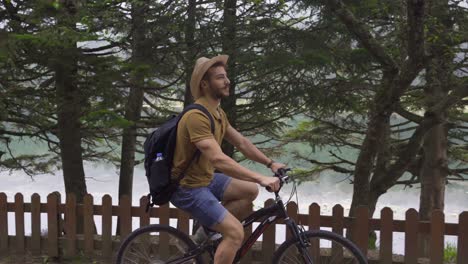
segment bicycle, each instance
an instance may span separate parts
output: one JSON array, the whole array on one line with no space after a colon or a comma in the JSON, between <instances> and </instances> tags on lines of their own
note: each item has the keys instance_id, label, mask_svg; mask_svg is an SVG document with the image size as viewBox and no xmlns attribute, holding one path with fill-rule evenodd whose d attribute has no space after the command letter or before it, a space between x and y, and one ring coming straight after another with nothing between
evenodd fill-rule
<instances>
[{"instance_id":1,"label":"bicycle","mask_svg":"<svg viewBox=\"0 0 468 264\"><path fill-rule=\"evenodd\" d=\"M337 234L328 231L320 230L307 231L301 226L295 223L293 219L289 218L283 201L278 190L275 194L275 204L255 211L242 221L244 228L249 227L252 223L262 221L245 241L237 252L234 263L238 262L248 251L268 227L279 220L283 220L292 237L280 245L274 253L272 259L274 264L283 263L307 263L312 264L334 263L367 264L367 260L357 246L347 239ZM209 263L213 263L213 259L216 248L222 238L214 241L209 238L197 246L188 235L170 226L154 224L134 230L122 243L117 255L117 264L132 263L168 263L172 264L187 263L204 264L207 253ZM290 177L286 174L291 169L281 169L274 175L280 178L280 190L284 184L289 182ZM289 201L295 193L297 198L296 184L294 184ZM158 243L163 240L169 243Z\"/></svg>"}]
</instances>

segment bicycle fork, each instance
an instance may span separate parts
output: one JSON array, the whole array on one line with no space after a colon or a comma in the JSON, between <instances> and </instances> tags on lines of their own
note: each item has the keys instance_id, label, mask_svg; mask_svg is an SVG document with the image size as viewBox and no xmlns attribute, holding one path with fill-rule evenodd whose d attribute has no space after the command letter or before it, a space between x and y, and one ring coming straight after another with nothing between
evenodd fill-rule
<instances>
[{"instance_id":1,"label":"bicycle fork","mask_svg":"<svg viewBox=\"0 0 468 264\"><path fill-rule=\"evenodd\" d=\"M304 263L309 264L313 264L313 261L307 249L309 242L304 239L305 237L301 235L301 231L300 231L298 226L293 220L288 217L285 220L286 225L293 235L293 237L297 237L299 241L298 245L296 245L304 261Z\"/></svg>"}]
</instances>

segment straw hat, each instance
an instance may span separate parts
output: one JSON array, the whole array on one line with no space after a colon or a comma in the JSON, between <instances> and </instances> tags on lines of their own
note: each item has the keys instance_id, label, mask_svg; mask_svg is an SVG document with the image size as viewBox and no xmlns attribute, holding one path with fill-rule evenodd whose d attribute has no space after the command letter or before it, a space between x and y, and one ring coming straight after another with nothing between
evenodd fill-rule
<instances>
[{"instance_id":1,"label":"straw hat","mask_svg":"<svg viewBox=\"0 0 468 264\"><path fill-rule=\"evenodd\" d=\"M192 95L195 100L199 98L201 95L201 90L200 83L204 75L210 67L217 63L221 62L222 63L226 66L227 65L228 55L219 55L210 59L209 59L205 57L200 57L202 58L197 59L191 78L190 85Z\"/></svg>"}]
</instances>

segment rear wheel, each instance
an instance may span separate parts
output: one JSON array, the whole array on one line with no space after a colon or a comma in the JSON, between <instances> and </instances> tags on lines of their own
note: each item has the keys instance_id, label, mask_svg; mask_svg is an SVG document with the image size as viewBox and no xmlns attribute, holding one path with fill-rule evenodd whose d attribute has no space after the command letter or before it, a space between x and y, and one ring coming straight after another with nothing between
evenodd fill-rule
<instances>
[{"instance_id":1,"label":"rear wheel","mask_svg":"<svg viewBox=\"0 0 468 264\"><path fill-rule=\"evenodd\" d=\"M320 230L321 231L310 231L302 233L307 246L302 251L298 238L294 238L284 242L275 253L273 259L273 263L278 264L286 264L309 263L308 259L310 258L313 264L331 264L335 263L346 264L367 264L366 259L360 250L352 242L345 238L334 233Z\"/></svg>"},{"instance_id":2,"label":"rear wheel","mask_svg":"<svg viewBox=\"0 0 468 264\"><path fill-rule=\"evenodd\" d=\"M194 256L188 259L182 260L183 257L187 255L186 253L194 250L196 247L190 238L185 234L170 226L156 224L140 228L131 233L122 243L117 255L117 264L124 264L128 263L134 264L138 263L145 264L180 263L194 263L199 264L203 263L200 257Z\"/></svg>"}]
</instances>

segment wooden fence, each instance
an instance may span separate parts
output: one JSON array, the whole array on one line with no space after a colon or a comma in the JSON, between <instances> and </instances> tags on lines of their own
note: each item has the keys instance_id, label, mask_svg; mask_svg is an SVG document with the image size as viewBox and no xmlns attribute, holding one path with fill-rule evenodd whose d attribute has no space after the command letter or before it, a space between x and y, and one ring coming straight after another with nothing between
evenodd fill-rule
<instances>
[{"instance_id":1,"label":"wooden fence","mask_svg":"<svg viewBox=\"0 0 468 264\"><path fill-rule=\"evenodd\" d=\"M122 237L126 237L132 230L132 221L138 219L139 226L147 226L150 222L150 218L158 218L160 224L169 224L171 219L177 219L177 228L189 234L190 216L180 210L166 206L151 209L149 213L145 213L146 197L141 197L139 206L132 206L130 197L122 197L118 205L112 205L112 198L108 195L103 196L100 205L95 205L91 195L86 195L82 204L77 204L74 195L67 195L64 205L60 200L60 195L48 194L46 203L42 203L39 194L33 194L30 203L24 203L23 195L19 193L15 195L14 202L8 202L5 194L0 192L0 259L13 256L36 255L43 255L65 259L81 255L91 259L100 259L109 264L118 248ZM394 220L392 209L384 208L381 212L381 219L369 219L369 214L366 208L359 208L356 218L345 217L342 205L335 205L331 216L320 215L320 206L314 203L310 205L308 214L298 214L298 205L292 202L287 205L287 211L292 218L310 229L331 228L334 233L342 234L347 227L355 230L354 242L368 255L372 263L423 263L424 259L418 257L418 234L426 234L430 236L430 254L426 260L434 264L443 263L444 245L444 235L457 236L457 264L468 264L468 211L459 215L459 224L445 223L443 211L434 211L430 222L419 221L418 212L413 209L406 211L406 220ZM263 235L263 239L255 245L251 253L246 256L242 263L262 262L268 263L276 247L275 241L278 234L277 228L269 228ZM393 254L393 236L394 232L403 232L405 239L404 256L399 257ZM368 250L369 234L371 230L381 231L377 250ZM113 235L113 216L121 216L119 221L121 236ZM76 234L76 219L80 216L84 221L84 234ZM98 235L94 229L94 216L100 216L102 230ZM30 213L31 233L25 234L25 213ZM41 214L46 214L47 218L46 230L41 228ZM15 235L8 235L8 225L14 225ZM14 222L8 222L8 213L14 214ZM272 204L273 200L267 200L265 206ZM246 232L246 236L252 231L250 227Z\"/></svg>"}]
</instances>

